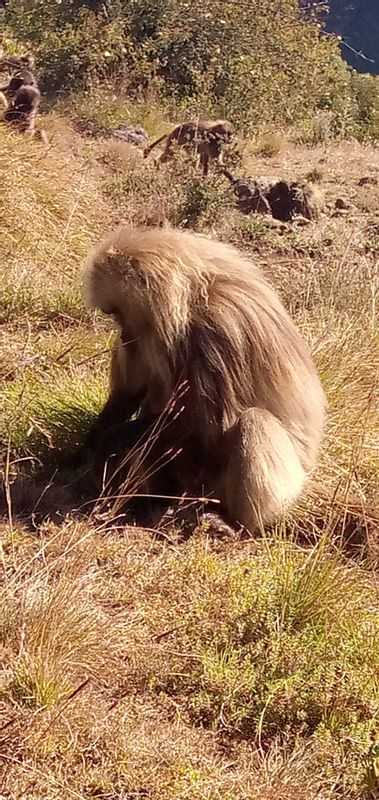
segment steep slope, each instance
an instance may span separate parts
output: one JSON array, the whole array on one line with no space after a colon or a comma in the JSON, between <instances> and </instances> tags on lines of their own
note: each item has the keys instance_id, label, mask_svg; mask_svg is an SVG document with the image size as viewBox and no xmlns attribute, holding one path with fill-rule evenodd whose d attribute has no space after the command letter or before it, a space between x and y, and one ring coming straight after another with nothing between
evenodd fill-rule
<instances>
[{"instance_id":1,"label":"steep slope","mask_svg":"<svg viewBox=\"0 0 379 800\"><path fill-rule=\"evenodd\" d=\"M186 157L160 167L124 142L79 137L64 113L43 118L51 144L32 143L0 127L1 218L0 249L0 448L5 455L3 518L0 524L0 655L0 696L1 798L44 800L332 800L358 800L379 797L378 745L379 602L377 577L371 569L378 560L378 523L368 515L378 496L379 364L378 307L379 197L379 152L374 146L343 142L310 148L278 138L270 156L269 141L240 141L243 159L238 174L318 179L329 204L317 222L274 228L267 217L244 216L233 209L227 180L212 173L206 183ZM137 224L162 216L238 245L267 272L312 348L330 402L329 419L317 481L332 490L332 501L310 496L275 530L249 540L193 510L183 532L172 512L144 530L100 513L66 513L57 489L67 492L51 468L51 458L63 444L74 445L106 394L112 331L105 319L85 311L80 292L82 262L91 243L113 224L117 215ZM131 102L125 112L145 123L150 135L165 121L159 108L151 125ZM25 480L22 509L17 491L19 473ZM370 561L355 560L363 551Z\"/></svg>"},{"instance_id":2,"label":"steep slope","mask_svg":"<svg viewBox=\"0 0 379 800\"><path fill-rule=\"evenodd\" d=\"M330 11L327 17L327 31L342 35L347 46L342 45L341 51L343 56L350 65L361 72L379 73L379 4L374 0L330 0Z\"/></svg>"}]
</instances>

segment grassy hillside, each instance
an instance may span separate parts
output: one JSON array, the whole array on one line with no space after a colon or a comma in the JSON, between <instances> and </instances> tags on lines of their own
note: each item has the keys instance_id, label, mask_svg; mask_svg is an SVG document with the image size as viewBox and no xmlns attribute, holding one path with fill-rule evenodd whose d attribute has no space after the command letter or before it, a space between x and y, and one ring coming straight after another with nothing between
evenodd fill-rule
<instances>
[{"instance_id":1,"label":"grassy hillside","mask_svg":"<svg viewBox=\"0 0 379 800\"><path fill-rule=\"evenodd\" d=\"M238 174L310 177L318 181L327 205L318 223L273 227L265 217L244 217L235 210L226 179L216 174L205 185L193 166L182 159L159 170L135 148L117 141L87 138L76 133L66 111L45 119L51 142L47 149L0 129L1 215L0 280L1 284L0 429L5 490L1 528L2 584L0 726L4 797L70 800L147 798L151 800L317 800L376 798L379 791L379 597L376 573L378 561L379 417L378 255L379 249L379 154L374 147L345 143L308 147L279 136L238 141L242 162L233 168ZM260 263L310 343L330 402L328 426L315 482L286 520L263 536L248 540L192 509L194 522L182 528L170 512L145 530L109 522L106 516L79 517L71 512L77 500L56 471L56 453L79 442L105 397L112 331L107 321L85 311L80 291L82 265L90 244L118 221L157 222L164 217L236 244ZM123 110L110 103L100 116L142 122L153 136L168 124L164 114L130 102Z\"/></svg>"}]
</instances>

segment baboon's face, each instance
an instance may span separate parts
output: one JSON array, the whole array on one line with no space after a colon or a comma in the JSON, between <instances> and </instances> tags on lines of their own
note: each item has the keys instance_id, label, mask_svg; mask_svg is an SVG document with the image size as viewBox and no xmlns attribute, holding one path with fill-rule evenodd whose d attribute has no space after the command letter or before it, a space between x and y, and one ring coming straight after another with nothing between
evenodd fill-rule
<instances>
[{"instance_id":1,"label":"baboon's face","mask_svg":"<svg viewBox=\"0 0 379 800\"><path fill-rule=\"evenodd\" d=\"M159 413L165 405L171 394L173 386L172 376L167 357L163 347L151 326L145 321L136 328L123 324L120 335L122 364L122 371L126 396L131 404L136 408L142 404L147 406L149 413Z\"/></svg>"},{"instance_id":2,"label":"baboon's face","mask_svg":"<svg viewBox=\"0 0 379 800\"><path fill-rule=\"evenodd\" d=\"M123 329L120 335L122 346L123 374L125 375L125 382L126 394L130 399L143 397L146 393L148 388L148 372L147 367L142 356L141 343L133 334L130 330Z\"/></svg>"},{"instance_id":3,"label":"baboon's face","mask_svg":"<svg viewBox=\"0 0 379 800\"><path fill-rule=\"evenodd\" d=\"M227 143L231 143L230 142L234 133L234 131L232 124L225 125L227 124L216 124L211 127L211 133L216 137Z\"/></svg>"}]
</instances>

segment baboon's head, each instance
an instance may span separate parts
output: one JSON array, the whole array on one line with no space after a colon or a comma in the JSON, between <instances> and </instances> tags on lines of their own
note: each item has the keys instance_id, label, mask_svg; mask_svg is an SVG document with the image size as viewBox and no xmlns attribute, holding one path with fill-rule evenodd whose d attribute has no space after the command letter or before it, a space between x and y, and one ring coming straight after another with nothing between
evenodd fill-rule
<instances>
[{"instance_id":1,"label":"baboon's head","mask_svg":"<svg viewBox=\"0 0 379 800\"><path fill-rule=\"evenodd\" d=\"M33 55L29 54L24 54L26 55L22 56L20 60L25 67L29 68L33 68L35 64L35 60Z\"/></svg>"},{"instance_id":2,"label":"baboon's head","mask_svg":"<svg viewBox=\"0 0 379 800\"><path fill-rule=\"evenodd\" d=\"M210 131L212 135L225 142L229 143L235 133L234 127L229 121L225 120L220 121L220 120L211 125Z\"/></svg>"},{"instance_id":3,"label":"baboon's head","mask_svg":"<svg viewBox=\"0 0 379 800\"><path fill-rule=\"evenodd\" d=\"M141 402L148 396L150 410L161 405L163 396L167 400L172 390L172 375L163 335L159 335L155 318L159 311L161 301L159 295L165 280L160 274L156 279L154 273L149 274L148 265L146 274L139 258L138 247L132 255L122 251L123 241L133 240L133 233L128 235L128 230L121 228L114 238L114 244L108 244L94 251L89 258L90 273L86 275L85 292L89 306L101 308L102 312L113 317L119 330L117 350L117 369L125 396L132 414ZM173 314L167 305L162 311L161 320L162 326L169 327L166 317ZM147 262L156 260L153 251L144 255ZM149 287L155 299L156 306L150 302Z\"/></svg>"}]
</instances>

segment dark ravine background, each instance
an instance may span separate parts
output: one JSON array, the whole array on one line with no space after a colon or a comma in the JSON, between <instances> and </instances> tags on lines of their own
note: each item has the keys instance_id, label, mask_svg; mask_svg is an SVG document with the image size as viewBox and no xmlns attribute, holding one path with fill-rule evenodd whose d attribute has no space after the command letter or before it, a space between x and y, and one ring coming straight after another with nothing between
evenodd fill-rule
<instances>
[{"instance_id":1,"label":"dark ravine background","mask_svg":"<svg viewBox=\"0 0 379 800\"><path fill-rule=\"evenodd\" d=\"M329 12L326 16L326 31L341 34L347 45L362 53L364 57L357 55L342 43L341 52L345 60L358 71L379 74L379 0L329 0Z\"/></svg>"}]
</instances>

